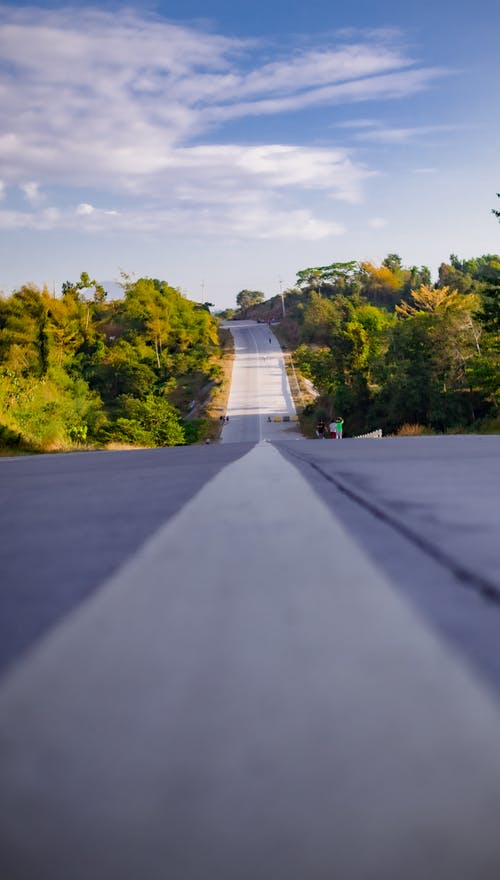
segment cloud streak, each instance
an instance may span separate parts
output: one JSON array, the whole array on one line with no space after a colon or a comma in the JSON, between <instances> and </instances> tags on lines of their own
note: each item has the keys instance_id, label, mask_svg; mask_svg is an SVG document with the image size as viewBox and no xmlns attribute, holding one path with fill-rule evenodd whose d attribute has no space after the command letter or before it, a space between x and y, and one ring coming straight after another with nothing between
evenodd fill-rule
<instances>
[{"instance_id":1,"label":"cloud streak","mask_svg":"<svg viewBox=\"0 0 500 880\"><path fill-rule=\"evenodd\" d=\"M128 9L119 13L83 8L49 10L0 6L0 101L8 123L0 137L0 159L6 189L20 186L32 211L3 210L0 219L1 228L43 227L71 222L86 228L117 228L136 223L138 230L160 228L189 225L244 236L277 234L318 238L343 232L341 222L315 219L303 202L311 191L352 203L361 198L363 180L370 174L347 149L277 144L250 145L223 142L224 125L238 119L299 112L309 108L400 98L424 90L445 71L418 65L400 49L395 35L373 34L366 40L354 37L331 47L284 53L272 61L263 61L259 45L180 25ZM59 205L41 210L39 187L52 188L51 202L62 188L75 191L75 209ZM102 191L108 204L117 199L127 203L123 210L97 209L88 191ZM221 131L220 143L213 143L216 130Z\"/></svg>"}]
</instances>

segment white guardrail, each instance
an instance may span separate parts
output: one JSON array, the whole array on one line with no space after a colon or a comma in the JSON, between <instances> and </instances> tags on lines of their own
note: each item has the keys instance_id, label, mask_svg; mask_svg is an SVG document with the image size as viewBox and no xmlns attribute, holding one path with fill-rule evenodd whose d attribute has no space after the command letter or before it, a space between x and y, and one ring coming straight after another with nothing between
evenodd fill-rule
<instances>
[{"instance_id":1,"label":"white guardrail","mask_svg":"<svg viewBox=\"0 0 500 880\"><path fill-rule=\"evenodd\" d=\"M377 429L375 430L370 432L362 435L358 435L353 438L355 439L373 439L382 438L383 434L382 433L382 429Z\"/></svg>"}]
</instances>

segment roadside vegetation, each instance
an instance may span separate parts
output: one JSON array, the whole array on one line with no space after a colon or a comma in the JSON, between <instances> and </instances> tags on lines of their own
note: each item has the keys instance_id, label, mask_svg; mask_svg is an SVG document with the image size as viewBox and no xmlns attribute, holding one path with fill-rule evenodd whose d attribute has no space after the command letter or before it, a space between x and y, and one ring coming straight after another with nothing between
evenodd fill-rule
<instances>
[{"instance_id":1,"label":"roadside vegetation","mask_svg":"<svg viewBox=\"0 0 500 880\"><path fill-rule=\"evenodd\" d=\"M77 283L66 282L59 297L30 283L0 301L0 448L6 451L28 452L65 450L75 448L170 446L198 442L211 435L212 423L205 409L223 377L218 324L206 304L192 302L162 280L123 277L123 298L108 302L102 286L83 272Z\"/></svg>"},{"instance_id":2,"label":"roadside vegetation","mask_svg":"<svg viewBox=\"0 0 500 880\"><path fill-rule=\"evenodd\" d=\"M317 419L343 415L346 436L360 434L382 427L384 434L411 434L445 432L500 432L500 255L487 255L462 261L453 255L439 266L438 280L433 284L428 267L405 267L398 254L389 254L379 267L367 262L338 263L298 270L296 286L264 301L260 300L234 312L234 316L279 321L276 331L281 343L292 352L295 368L315 387L317 396L302 409L303 432L312 437Z\"/></svg>"},{"instance_id":3,"label":"roadside vegetation","mask_svg":"<svg viewBox=\"0 0 500 880\"><path fill-rule=\"evenodd\" d=\"M303 433L312 436L318 418L344 417L346 437L382 428L384 434L411 435L440 432L500 432L500 257L492 254L462 261L453 255L439 266L438 280L433 284L428 267L405 267L397 254L389 254L380 265L354 261L298 270L296 285L268 299L262 291L243 290L236 296L236 308L221 313L218 318L244 317L276 322L275 331L284 348L293 393L300 411ZM123 298L108 301L104 288L84 272L77 282L65 282L59 296L29 283L0 300L0 452L26 453L84 448L117 448L180 445L218 439L227 406L234 352L231 335L210 312L210 303L194 303L163 280L123 276Z\"/></svg>"}]
</instances>

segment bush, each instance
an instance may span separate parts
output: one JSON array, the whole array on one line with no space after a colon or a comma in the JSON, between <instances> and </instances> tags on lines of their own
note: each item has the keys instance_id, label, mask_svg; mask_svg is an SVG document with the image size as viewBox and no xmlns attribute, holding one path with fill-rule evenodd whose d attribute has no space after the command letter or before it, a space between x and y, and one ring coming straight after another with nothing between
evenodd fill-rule
<instances>
[{"instance_id":1,"label":"bush","mask_svg":"<svg viewBox=\"0 0 500 880\"><path fill-rule=\"evenodd\" d=\"M102 439L109 441L110 440L118 441L133 445L147 447L152 447L156 446L153 435L144 428L137 420L122 418L118 418L102 435Z\"/></svg>"},{"instance_id":2,"label":"bush","mask_svg":"<svg viewBox=\"0 0 500 880\"><path fill-rule=\"evenodd\" d=\"M186 445L204 441L208 436L210 427L207 419L200 418L198 419L194 419L187 421L183 421L182 425L184 432Z\"/></svg>"},{"instance_id":3,"label":"bush","mask_svg":"<svg viewBox=\"0 0 500 880\"><path fill-rule=\"evenodd\" d=\"M0 424L0 448L13 448L11 449L19 448L23 445L22 440L22 436L20 432L14 431L6 425Z\"/></svg>"},{"instance_id":4,"label":"bush","mask_svg":"<svg viewBox=\"0 0 500 880\"><path fill-rule=\"evenodd\" d=\"M128 397L120 398L121 416L115 421L111 431L113 439L136 443L143 445L158 447L180 445L185 445L185 432L178 411L163 397L150 394L143 401Z\"/></svg>"},{"instance_id":5,"label":"bush","mask_svg":"<svg viewBox=\"0 0 500 880\"><path fill-rule=\"evenodd\" d=\"M418 424L413 424L405 423L400 427L396 433L396 436L418 436L433 433L429 429L422 425Z\"/></svg>"},{"instance_id":6,"label":"bush","mask_svg":"<svg viewBox=\"0 0 500 880\"><path fill-rule=\"evenodd\" d=\"M53 369L47 377L37 379L20 377L5 370L0 379L0 416L4 427L20 437L18 445L35 450L50 450L66 448L74 443L85 443L89 435L93 435L104 418L101 401L98 395L90 391L86 382L81 379L71 379L63 369Z\"/></svg>"}]
</instances>

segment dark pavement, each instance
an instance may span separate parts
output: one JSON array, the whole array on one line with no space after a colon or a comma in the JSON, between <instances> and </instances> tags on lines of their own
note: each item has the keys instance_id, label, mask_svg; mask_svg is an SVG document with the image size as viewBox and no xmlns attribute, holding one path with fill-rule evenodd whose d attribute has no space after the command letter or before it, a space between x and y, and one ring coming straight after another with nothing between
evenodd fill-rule
<instances>
[{"instance_id":1,"label":"dark pavement","mask_svg":"<svg viewBox=\"0 0 500 880\"><path fill-rule=\"evenodd\" d=\"M231 444L224 448L214 443L210 446L4 458L0 458L0 566L1 578L0 601L0 671L22 654L33 642L96 589L143 544L145 540L180 509L195 493L223 467L248 451L250 444Z\"/></svg>"}]
</instances>

